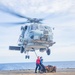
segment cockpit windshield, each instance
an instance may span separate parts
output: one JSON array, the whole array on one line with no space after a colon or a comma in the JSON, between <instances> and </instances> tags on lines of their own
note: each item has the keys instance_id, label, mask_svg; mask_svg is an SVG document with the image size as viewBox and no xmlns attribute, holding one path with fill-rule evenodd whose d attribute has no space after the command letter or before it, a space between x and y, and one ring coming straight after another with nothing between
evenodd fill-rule
<instances>
[{"instance_id":1,"label":"cockpit windshield","mask_svg":"<svg viewBox=\"0 0 75 75\"><path fill-rule=\"evenodd\" d=\"M37 30L38 29L38 25L31 25L31 30Z\"/></svg>"},{"instance_id":2,"label":"cockpit windshield","mask_svg":"<svg viewBox=\"0 0 75 75\"><path fill-rule=\"evenodd\" d=\"M46 30L51 31L51 27L47 26L44 26L40 25L40 29L41 31Z\"/></svg>"},{"instance_id":3,"label":"cockpit windshield","mask_svg":"<svg viewBox=\"0 0 75 75\"><path fill-rule=\"evenodd\" d=\"M33 30L42 30L40 31L46 30L51 31L51 27L47 26L37 25L35 25L34 24L30 26L30 29Z\"/></svg>"},{"instance_id":4,"label":"cockpit windshield","mask_svg":"<svg viewBox=\"0 0 75 75\"><path fill-rule=\"evenodd\" d=\"M47 26L44 26L44 29L48 29L47 30L51 31L51 27Z\"/></svg>"}]
</instances>

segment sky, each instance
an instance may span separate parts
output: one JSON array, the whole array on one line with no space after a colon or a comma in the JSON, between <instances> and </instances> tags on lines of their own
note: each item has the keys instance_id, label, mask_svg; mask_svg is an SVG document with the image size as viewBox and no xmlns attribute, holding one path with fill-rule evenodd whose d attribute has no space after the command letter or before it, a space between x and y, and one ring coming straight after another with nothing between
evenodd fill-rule
<instances>
[{"instance_id":1,"label":"sky","mask_svg":"<svg viewBox=\"0 0 75 75\"><path fill-rule=\"evenodd\" d=\"M75 0L0 0L0 5L2 4L6 6L11 10L16 12L22 15L33 18L43 18L44 20L43 22L44 24L49 26L53 28L54 27L55 29L53 31L53 36L54 34L53 38L54 38L53 40L57 43L51 47L50 46L51 51L51 55L49 56L47 56L46 52L40 53L38 49L36 52L38 56L42 56L45 62L50 61L50 62L53 61L75 61ZM26 21L25 19L14 16L8 13L7 13L0 11L0 58L0 63L14 63L19 62L17 63L24 62L35 62L36 58L36 56L34 52L29 52L30 58L31 59L25 59L25 55L24 53L22 54L18 51L13 51L9 50L9 46L17 46L18 42L18 38L19 38L21 32L20 28L22 28L20 27L25 25L14 25L10 24L12 25L3 24L5 25L1 24L1 23L8 22L22 22Z\"/></svg>"}]
</instances>

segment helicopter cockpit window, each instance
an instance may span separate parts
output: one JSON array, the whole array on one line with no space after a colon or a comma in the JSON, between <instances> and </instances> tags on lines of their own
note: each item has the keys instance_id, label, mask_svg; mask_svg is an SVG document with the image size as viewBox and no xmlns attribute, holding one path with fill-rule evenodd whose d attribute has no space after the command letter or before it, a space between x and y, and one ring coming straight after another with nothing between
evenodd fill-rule
<instances>
[{"instance_id":1,"label":"helicopter cockpit window","mask_svg":"<svg viewBox=\"0 0 75 75\"><path fill-rule=\"evenodd\" d=\"M25 30L27 30L27 26L25 26Z\"/></svg>"},{"instance_id":2,"label":"helicopter cockpit window","mask_svg":"<svg viewBox=\"0 0 75 75\"><path fill-rule=\"evenodd\" d=\"M48 27L46 26L43 28L48 29Z\"/></svg>"},{"instance_id":3,"label":"helicopter cockpit window","mask_svg":"<svg viewBox=\"0 0 75 75\"><path fill-rule=\"evenodd\" d=\"M31 30L37 30L38 28L38 26L36 25L31 25Z\"/></svg>"},{"instance_id":4,"label":"helicopter cockpit window","mask_svg":"<svg viewBox=\"0 0 75 75\"><path fill-rule=\"evenodd\" d=\"M30 26L31 31L33 28L33 26Z\"/></svg>"},{"instance_id":5,"label":"helicopter cockpit window","mask_svg":"<svg viewBox=\"0 0 75 75\"><path fill-rule=\"evenodd\" d=\"M51 31L52 31L50 26L49 28L48 26L48 30Z\"/></svg>"},{"instance_id":6,"label":"helicopter cockpit window","mask_svg":"<svg viewBox=\"0 0 75 75\"><path fill-rule=\"evenodd\" d=\"M46 25L44 28L47 29Z\"/></svg>"},{"instance_id":7,"label":"helicopter cockpit window","mask_svg":"<svg viewBox=\"0 0 75 75\"><path fill-rule=\"evenodd\" d=\"M45 30L43 29L45 28L41 25L39 26L41 31Z\"/></svg>"},{"instance_id":8,"label":"helicopter cockpit window","mask_svg":"<svg viewBox=\"0 0 75 75\"><path fill-rule=\"evenodd\" d=\"M44 26L44 29L51 31L51 27L47 26Z\"/></svg>"}]
</instances>

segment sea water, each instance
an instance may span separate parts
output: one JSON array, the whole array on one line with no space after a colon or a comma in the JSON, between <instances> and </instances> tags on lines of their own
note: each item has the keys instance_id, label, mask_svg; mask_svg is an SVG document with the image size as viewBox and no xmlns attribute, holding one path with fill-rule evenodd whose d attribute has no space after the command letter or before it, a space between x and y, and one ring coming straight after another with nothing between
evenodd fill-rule
<instances>
[{"instance_id":1,"label":"sea water","mask_svg":"<svg viewBox=\"0 0 75 75\"><path fill-rule=\"evenodd\" d=\"M15 70L28 69L35 69L36 64L34 63L36 62L33 62L29 63L12 63L0 64L0 70ZM52 65L57 67L58 68L75 68L75 61L59 61L57 62L45 62L42 64L47 65Z\"/></svg>"}]
</instances>

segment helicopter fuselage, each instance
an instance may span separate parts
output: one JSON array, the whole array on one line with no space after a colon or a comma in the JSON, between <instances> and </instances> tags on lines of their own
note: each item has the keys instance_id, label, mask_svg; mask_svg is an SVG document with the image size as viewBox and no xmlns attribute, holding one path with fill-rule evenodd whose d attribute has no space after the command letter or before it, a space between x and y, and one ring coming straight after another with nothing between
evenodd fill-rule
<instances>
[{"instance_id":1,"label":"helicopter fuselage","mask_svg":"<svg viewBox=\"0 0 75 75\"><path fill-rule=\"evenodd\" d=\"M21 28L22 32L19 39L19 44L17 45L22 46L24 47L27 52L27 50L30 51L28 50L39 49L44 49L44 50L53 45L54 44L53 39L53 34L51 28L48 26L37 25L31 24L33 25L30 25L23 27L22 26L22 30ZM26 29L24 28L26 27Z\"/></svg>"},{"instance_id":2,"label":"helicopter fuselage","mask_svg":"<svg viewBox=\"0 0 75 75\"><path fill-rule=\"evenodd\" d=\"M50 47L54 44L56 43L53 41L53 35L51 27L42 25L34 24L29 24L31 25L26 25L23 27L21 27L21 33L19 37L19 41L18 46L9 46L9 49L12 50L17 50L21 52L22 53L27 53L26 57L24 57L29 59L29 57L28 52L30 51L34 52L33 51L35 52L35 50L40 50L38 51L42 52L46 51L47 55L50 55L51 52L49 48Z\"/></svg>"}]
</instances>

